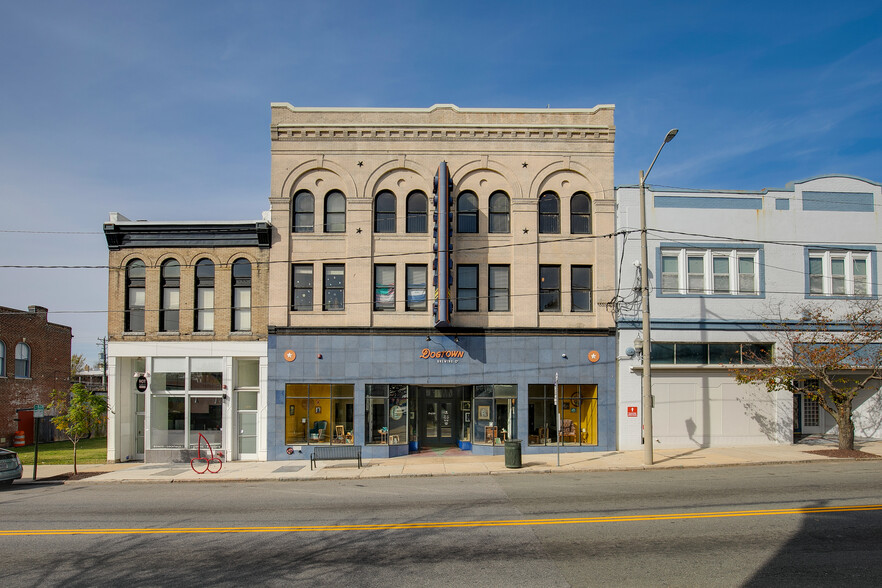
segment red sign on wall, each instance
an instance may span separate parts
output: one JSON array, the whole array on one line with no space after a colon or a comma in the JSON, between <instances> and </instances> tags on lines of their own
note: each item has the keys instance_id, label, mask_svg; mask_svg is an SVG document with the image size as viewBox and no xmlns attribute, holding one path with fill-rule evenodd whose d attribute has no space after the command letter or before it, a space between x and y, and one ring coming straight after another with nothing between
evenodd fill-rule
<instances>
[{"instance_id":1,"label":"red sign on wall","mask_svg":"<svg viewBox=\"0 0 882 588\"><path fill-rule=\"evenodd\" d=\"M627 409L627 416L630 417L637 417L638 415L638 407L636 406L628 406Z\"/></svg>"}]
</instances>

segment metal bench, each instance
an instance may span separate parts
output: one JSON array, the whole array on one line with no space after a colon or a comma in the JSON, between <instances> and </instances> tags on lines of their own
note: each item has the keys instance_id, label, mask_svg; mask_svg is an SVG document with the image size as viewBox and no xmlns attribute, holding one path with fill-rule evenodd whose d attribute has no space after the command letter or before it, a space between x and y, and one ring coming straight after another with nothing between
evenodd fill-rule
<instances>
[{"instance_id":1,"label":"metal bench","mask_svg":"<svg viewBox=\"0 0 882 588\"><path fill-rule=\"evenodd\" d=\"M318 446L314 447L310 460L310 469L313 470L317 460L333 460L354 459L358 459L358 468L362 467L361 453L362 447L359 445L333 445L331 446Z\"/></svg>"}]
</instances>

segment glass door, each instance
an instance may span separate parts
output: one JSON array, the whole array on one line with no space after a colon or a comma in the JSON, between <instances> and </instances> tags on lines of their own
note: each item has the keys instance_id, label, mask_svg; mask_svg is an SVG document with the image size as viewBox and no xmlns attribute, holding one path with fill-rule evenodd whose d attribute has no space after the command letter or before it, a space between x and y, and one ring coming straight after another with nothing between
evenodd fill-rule
<instances>
[{"instance_id":1,"label":"glass door","mask_svg":"<svg viewBox=\"0 0 882 588\"><path fill-rule=\"evenodd\" d=\"M258 418L257 413L258 391L238 391L237 396L237 438L238 460L257 460Z\"/></svg>"},{"instance_id":2,"label":"glass door","mask_svg":"<svg viewBox=\"0 0 882 588\"><path fill-rule=\"evenodd\" d=\"M144 460L145 434L145 394L136 392L135 397L136 404L135 411L136 432L135 443L135 449L133 458Z\"/></svg>"},{"instance_id":3,"label":"glass door","mask_svg":"<svg viewBox=\"0 0 882 588\"><path fill-rule=\"evenodd\" d=\"M419 423L418 427L420 431L420 443L429 446L441 446L456 445L458 432L460 427L459 418L460 412L459 399L455 393L440 389L427 389L421 405ZM454 396L446 399L442 396Z\"/></svg>"}]
</instances>

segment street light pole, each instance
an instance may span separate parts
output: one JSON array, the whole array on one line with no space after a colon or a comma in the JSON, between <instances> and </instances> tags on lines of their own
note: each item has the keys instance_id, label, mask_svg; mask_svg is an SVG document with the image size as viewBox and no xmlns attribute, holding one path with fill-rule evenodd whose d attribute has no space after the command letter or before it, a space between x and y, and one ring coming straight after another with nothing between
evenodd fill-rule
<instances>
[{"instance_id":1,"label":"street light pole","mask_svg":"<svg viewBox=\"0 0 882 588\"><path fill-rule=\"evenodd\" d=\"M643 424L644 465L653 465L652 393L651 386L651 364L650 360L651 346L651 329L649 301L650 290L649 281L645 188L645 181L651 171L653 166L665 145L677 135L679 129L670 129L646 173L641 170L639 176L639 187L641 234L641 286L642 292L641 301L643 350L642 359L643 365L642 388Z\"/></svg>"}]
</instances>

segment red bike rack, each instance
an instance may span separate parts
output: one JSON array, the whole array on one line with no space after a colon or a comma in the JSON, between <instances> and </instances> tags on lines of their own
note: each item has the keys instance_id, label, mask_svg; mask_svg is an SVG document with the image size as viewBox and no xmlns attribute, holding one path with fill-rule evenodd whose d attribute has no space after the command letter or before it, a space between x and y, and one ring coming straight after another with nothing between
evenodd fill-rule
<instances>
[{"instance_id":1,"label":"red bike rack","mask_svg":"<svg viewBox=\"0 0 882 588\"><path fill-rule=\"evenodd\" d=\"M203 474L207 472L215 474L221 470L222 466L222 460L214 455L212 447L203 434L199 433L199 439L197 453L197 457L190 460L191 467L196 474ZM203 457L202 452L202 446L203 440L208 448L208 457ZM212 468L216 462L216 469ZM199 470L196 462L199 462ZM204 467L201 466L204 462Z\"/></svg>"}]
</instances>

